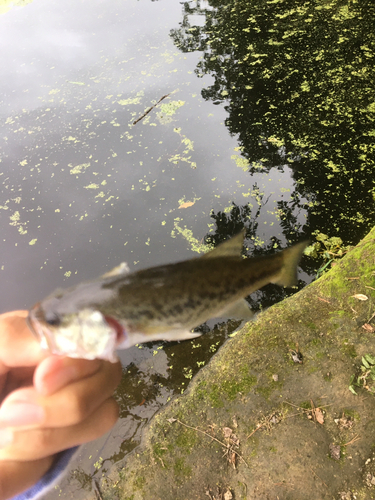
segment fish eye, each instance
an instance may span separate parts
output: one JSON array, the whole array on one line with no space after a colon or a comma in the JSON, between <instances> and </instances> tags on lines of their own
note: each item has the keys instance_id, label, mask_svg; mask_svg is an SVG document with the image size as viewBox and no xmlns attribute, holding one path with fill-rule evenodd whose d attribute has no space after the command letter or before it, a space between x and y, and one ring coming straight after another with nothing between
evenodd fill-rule
<instances>
[{"instance_id":1,"label":"fish eye","mask_svg":"<svg viewBox=\"0 0 375 500\"><path fill-rule=\"evenodd\" d=\"M46 323L52 326L56 326L60 325L61 321L61 320L57 314L51 313L53 314L46 315L45 319Z\"/></svg>"}]
</instances>

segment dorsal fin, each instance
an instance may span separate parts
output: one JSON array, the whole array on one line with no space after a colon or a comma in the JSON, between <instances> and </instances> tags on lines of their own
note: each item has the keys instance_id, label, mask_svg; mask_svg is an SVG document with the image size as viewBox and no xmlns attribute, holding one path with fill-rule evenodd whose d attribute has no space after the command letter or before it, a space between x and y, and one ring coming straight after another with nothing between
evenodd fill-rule
<instances>
[{"instance_id":1,"label":"dorsal fin","mask_svg":"<svg viewBox=\"0 0 375 500\"><path fill-rule=\"evenodd\" d=\"M227 256L236 257L240 258L242 253L244 237L245 233L245 228L240 233L225 241L212 250L200 257L202 259L222 257Z\"/></svg>"},{"instance_id":2,"label":"dorsal fin","mask_svg":"<svg viewBox=\"0 0 375 500\"><path fill-rule=\"evenodd\" d=\"M130 273L130 270L128 265L126 262L122 262L122 263L116 266L112 269L101 276L100 277L99 279L107 278L115 276L122 274L123 275Z\"/></svg>"}]
</instances>

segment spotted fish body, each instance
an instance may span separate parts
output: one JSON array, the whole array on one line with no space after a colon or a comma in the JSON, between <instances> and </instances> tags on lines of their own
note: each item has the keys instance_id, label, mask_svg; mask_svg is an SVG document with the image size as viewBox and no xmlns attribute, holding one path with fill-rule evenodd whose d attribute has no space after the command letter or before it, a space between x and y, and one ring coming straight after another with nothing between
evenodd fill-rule
<instances>
[{"instance_id":1,"label":"spotted fish body","mask_svg":"<svg viewBox=\"0 0 375 500\"><path fill-rule=\"evenodd\" d=\"M100 358L116 361L115 349L123 349L139 343L157 340L179 340L196 337L201 334L190 330L211 318L220 316L241 317L249 316L249 309L243 298L270 282L289 287L296 283L297 266L307 242L302 242L280 252L268 256L252 258L241 258L244 236L243 232L202 256L173 264L159 266L131 273L122 265L93 281L85 282L65 290L58 290L36 305L30 311L28 321L31 329L41 342L42 346L57 354L89 359Z\"/></svg>"}]
</instances>

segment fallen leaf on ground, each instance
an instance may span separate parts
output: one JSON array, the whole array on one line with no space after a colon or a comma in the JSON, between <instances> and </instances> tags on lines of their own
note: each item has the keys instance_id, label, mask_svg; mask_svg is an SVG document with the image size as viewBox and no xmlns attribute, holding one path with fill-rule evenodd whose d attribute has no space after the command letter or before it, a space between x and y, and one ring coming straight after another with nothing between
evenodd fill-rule
<instances>
[{"instance_id":1,"label":"fallen leaf on ground","mask_svg":"<svg viewBox=\"0 0 375 500\"><path fill-rule=\"evenodd\" d=\"M225 438L229 438L232 434L233 433L232 429L231 429L228 427L224 427L223 429L223 433Z\"/></svg>"},{"instance_id":2,"label":"fallen leaf on ground","mask_svg":"<svg viewBox=\"0 0 375 500\"><path fill-rule=\"evenodd\" d=\"M330 455L332 459L336 460L340 460L341 453L341 449L339 445L335 445L334 443L331 443L329 446Z\"/></svg>"},{"instance_id":3,"label":"fallen leaf on ground","mask_svg":"<svg viewBox=\"0 0 375 500\"><path fill-rule=\"evenodd\" d=\"M369 332L369 333L373 333L375 330L373 326L367 323L366 323L362 325L362 328Z\"/></svg>"},{"instance_id":4,"label":"fallen leaf on ground","mask_svg":"<svg viewBox=\"0 0 375 500\"><path fill-rule=\"evenodd\" d=\"M319 407L314 410L315 416L315 418L318 423L323 424L324 422L324 417L322 412Z\"/></svg>"},{"instance_id":5,"label":"fallen leaf on ground","mask_svg":"<svg viewBox=\"0 0 375 500\"><path fill-rule=\"evenodd\" d=\"M362 294L356 294L351 297L353 297L359 300L364 301L368 300L368 297L366 295Z\"/></svg>"}]
</instances>

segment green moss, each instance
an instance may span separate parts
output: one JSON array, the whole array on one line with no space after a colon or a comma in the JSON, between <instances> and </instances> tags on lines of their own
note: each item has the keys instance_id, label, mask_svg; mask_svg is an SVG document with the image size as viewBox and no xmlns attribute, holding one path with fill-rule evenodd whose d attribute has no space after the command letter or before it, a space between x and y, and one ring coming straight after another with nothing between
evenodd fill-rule
<instances>
[{"instance_id":1,"label":"green moss","mask_svg":"<svg viewBox=\"0 0 375 500\"><path fill-rule=\"evenodd\" d=\"M233 379L223 382L222 387L224 392L229 400L234 400L238 393L245 393L249 392L252 387L256 384L257 380L256 376L247 375L242 378L243 379L239 382Z\"/></svg>"},{"instance_id":2,"label":"green moss","mask_svg":"<svg viewBox=\"0 0 375 500\"><path fill-rule=\"evenodd\" d=\"M217 408L225 406L224 405L224 400L223 402L222 392L218 384L213 384L209 393L208 394L210 401L213 406Z\"/></svg>"},{"instance_id":3,"label":"green moss","mask_svg":"<svg viewBox=\"0 0 375 500\"><path fill-rule=\"evenodd\" d=\"M347 311L343 310L337 310L334 312L335 316L341 317L345 317L346 316L350 317L350 315Z\"/></svg>"},{"instance_id":4,"label":"green moss","mask_svg":"<svg viewBox=\"0 0 375 500\"><path fill-rule=\"evenodd\" d=\"M155 443L152 448L152 449L154 456L158 458L163 456L164 455L169 451L172 451L172 447L171 445L165 446L167 445L164 446L160 443Z\"/></svg>"},{"instance_id":5,"label":"green moss","mask_svg":"<svg viewBox=\"0 0 375 500\"><path fill-rule=\"evenodd\" d=\"M315 356L317 359L321 359L325 357L327 355L323 352L320 351L316 353Z\"/></svg>"},{"instance_id":6,"label":"green moss","mask_svg":"<svg viewBox=\"0 0 375 500\"><path fill-rule=\"evenodd\" d=\"M256 377L248 374L248 370L246 367L245 370L241 369L238 378L232 378L224 381L220 384L213 384L210 389L208 396L212 404L216 407L221 407L225 405L223 399L228 399L229 401L233 401L239 393L244 394L250 391L251 388L255 385L257 381ZM241 370L242 372L246 371L247 374L241 377Z\"/></svg>"},{"instance_id":7,"label":"green moss","mask_svg":"<svg viewBox=\"0 0 375 500\"><path fill-rule=\"evenodd\" d=\"M199 397L204 395L208 392L206 390L207 384L207 382L205 381L200 381L196 389L196 393L197 397Z\"/></svg>"},{"instance_id":8,"label":"green moss","mask_svg":"<svg viewBox=\"0 0 375 500\"><path fill-rule=\"evenodd\" d=\"M347 408L345 408L344 407L343 412L345 415L350 417L353 421L355 420L359 421L360 419L360 415L356 410Z\"/></svg>"},{"instance_id":9,"label":"green moss","mask_svg":"<svg viewBox=\"0 0 375 500\"><path fill-rule=\"evenodd\" d=\"M269 399L270 396L273 391L273 388L269 386L260 386L256 387L254 392L262 396L266 399Z\"/></svg>"},{"instance_id":10,"label":"green moss","mask_svg":"<svg viewBox=\"0 0 375 500\"><path fill-rule=\"evenodd\" d=\"M176 437L175 444L180 448L181 448L188 453L190 453L192 448L196 444L197 440L197 435L195 431L191 429L184 428L180 433L177 438Z\"/></svg>"},{"instance_id":11,"label":"green moss","mask_svg":"<svg viewBox=\"0 0 375 500\"><path fill-rule=\"evenodd\" d=\"M133 484L135 488L139 490L139 489L143 489L143 488L146 483L146 479L142 476L137 476Z\"/></svg>"},{"instance_id":12,"label":"green moss","mask_svg":"<svg viewBox=\"0 0 375 500\"><path fill-rule=\"evenodd\" d=\"M311 408L311 402L309 401L305 401L299 404L299 406L300 408L310 410Z\"/></svg>"},{"instance_id":13,"label":"green moss","mask_svg":"<svg viewBox=\"0 0 375 500\"><path fill-rule=\"evenodd\" d=\"M311 329L315 331L317 329L316 325L312 322L308 322L307 324L306 322L306 326Z\"/></svg>"},{"instance_id":14,"label":"green moss","mask_svg":"<svg viewBox=\"0 0 375 500\"><path fill-rule=\"evenodd\" d=\"M222 387L223 391L228 399L230 400L234 400L239 392L241 392L242 386L242 384L237 382L233 380L229 381L226 381L222 383Z\"/></svg>"},{"instance_id":15,"label":"green moss","mask_svg":"<svg viewBox=\"0 0 375 500\"><path fill-rule=\"evenodd\" d=\"M331 382L332 380L332 376L331 372L327 372L324 376L323 374L323 379L327 382Z\"/></svg>"},{"instance_id":16,"label":"green moss","mask_svg":"<svg viewBox=\"0 0 375 500\"><path fill-rule=\"evenodd\" d=\"M318 338L313 339L311 341L311 345L317 346L315 345L320 345L322 344L322 340Z\"/></svg>"},{"instance_id":17,"label":"green moss","mask_svg":"<svg viewBox=\"0 0 375 500\"><path fill-rule=\"evenodd\" d=\"M316 373L316 372L320 371L320 367L318 366L310 366L307 368L307 372L310 374Z\"/></svg>"},{"instance_id":18,"label":"green moss","mask_svg":"<svg viewBox=\"0 0 375 500\"><path fill-rule=\"evenodd\" d=\"M341 348L341 352L345 355L350 357L353 358L357 357L357 353L354 344L349 343L348 340L349 339L345 339L343 344Z\"/></svg>"},{"instance_id":19,"label":"green moss","mask_svg":"<svg viewBox=\"0 0 375 500\"><path fill-rule=\"evenodd\" d=\"M183 477L190 476L192 471L191 467L186 465L185 462L184 458L179 458L175 460L174 468L174 472L176 476Z\"/></svg>"}]
</instances>

